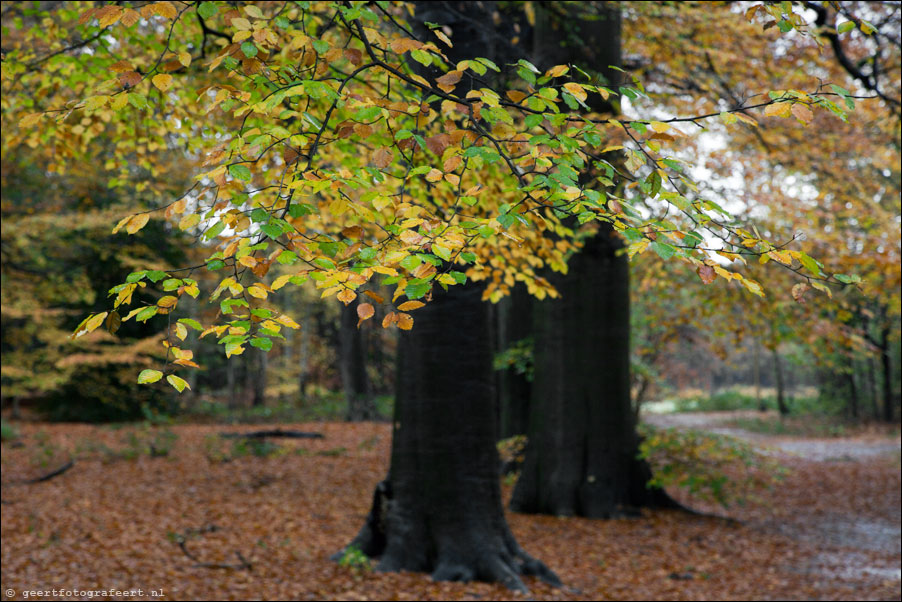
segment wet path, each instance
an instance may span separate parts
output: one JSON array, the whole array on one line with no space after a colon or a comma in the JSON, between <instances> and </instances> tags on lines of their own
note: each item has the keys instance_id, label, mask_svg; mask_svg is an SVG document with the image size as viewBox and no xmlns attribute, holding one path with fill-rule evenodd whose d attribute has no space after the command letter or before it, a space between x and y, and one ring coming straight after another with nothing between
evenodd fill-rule
<instances>
[{"instance_id":1,"label":"wet path","mask_svg":"<svg viewBox=\"0 0 902 602\"><path fill-rule=\"evenodd\" d=\"M785 486L803 489L790 494L795 503L763 508L731 509L730 514L750 527L778 532L806 546L811 551L790 569L809 575L812 579L839 582L849 585L866 581L894 582L898 585L902 576L902 508L899 501L898 486L902 445L899 436L872 435L824 438L814 438L754 433L729 425L736 418L755 418L763 416L756 412L700 412L696 413L652 414L643 417L645 421L658 427L695 429L733 436L747 441L764 452L775 455L793 471ZM894 494L877 494L874 479L892 479ZM812 482L830 490L827 496L814 488L806 494L804 488Z\"/></svg>"}]
</instances>

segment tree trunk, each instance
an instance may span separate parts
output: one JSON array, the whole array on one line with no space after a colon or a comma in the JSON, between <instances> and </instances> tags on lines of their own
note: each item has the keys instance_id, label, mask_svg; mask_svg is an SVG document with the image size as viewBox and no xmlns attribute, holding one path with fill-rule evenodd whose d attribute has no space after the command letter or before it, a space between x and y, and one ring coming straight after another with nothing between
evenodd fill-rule
<instances>
[{"instance_id":1,"label":"tree trunk","mask_svg":"<svg viewBox=\"0 0 902 602\"><path fill-rule=\"evenodd\" d=\"M639 440L631 404L629 338L629 266L625 255L616 253L623 246L608 224L586 242L584 249L568 261L568 276L553 275L549 278L561 294L562 299L534 303L534 375L529 434L524 465L510 504L514 511L604 518L635 513L639 507L676 507L675 502L662 490L645 487L652 474L646 462L637 459ZM537 12L535 43L539 68L570 62L596 67L613 86L619 74L607 67L620 65L621 8L616 4L554 3ZM611 113L613 106L600 103L592 109ZM584 17L583 11L594 11L592 18Z\"/></svg>"},{"instance_id":2,"label":"tree trunk","mask_svg":"<svg viewBox=\"0 0 902 602\"><path fill-rule=\"evenodd\" d=\"M641 507L675 507L675 503L662 490L645 487L652 475L646 463L637 459L639 442L631 409L629 369L629 276L626 256L616 254L623 244L608 227L589 240L583 250L569 261L569 276L553 275L553 283L562 295L560 300L535 302L535 374L529 435L524 466L510 505L514 511L605 518L633 514Z\"/></svg>"},{"instance_id":3,"label":"tree trunk","mask_svg":"<svg viewBox=\"0 0 902 602\"><path fill-rule=\"evenodd\" d=\"M868 380L871 403L871 410L872 418L876 421L880 419L880 408L878 391L877 386L876 371L874 359L872 354L868 354L867 365Z\"/></svg>"},{"instance_id":4,"label":"tree trunk","mask_svg":"<svg viewBox=\"0 0 902 602\"><path fill-rule=\"evenodd\" d=\"M341 309L339 336L339 359L341 380L347 403L346 421L362 421L376 419L376 411L367 372L367 343L364 331L357 327L358 318L357 309L359 303L357 299Z\"/></svg>"},{"instance_id":5,"label":"tree trunk","mask_svg":"<svg viewBox=\"0 0 902 602\"><path fill-rule=\"evenodd\" d=\"M859 413L858 391L855 380L854 362L850 362L852 365L846 376L847 382L847 386L849 393L849 411L851 419L858 419Z\"/></svg>"},{"instance_id":6,"label":"tree trunk","mask_svg":"<svg viewBox=\"0 0 902 602\"><path fill-rule=\"evenodd\" d=\"M532 559L519 547L509 530L502 508L495 437L496 431L489 339L488 308L481 300L482 288L471 284L451 287L446 293L436 287L433 301L415 312L414 330L402 333L399 344L397 396L394 419L391 464L388 478L377 487L370 517L352 544L370 557L379 558L379 570L430 572L435 580L502 582L512 589L526 591L520 575L537 575L551 583L560 584L555 575L539 561Z\"/></svg>"},{"instance_id":7,"label":"tree trunk","mask_svg":"<svg viewBox=\"0 0 902 602\"><path fill-rule=\"evenodd\" d=\"M760 348L760 343L756 336L753 340L753 355L754 377L754 384L756 401L759 411L764 412L767 410L766 404L763 402L761 393Z\"/></svg>"},{"instance_id":8,"label":"tree trunk","mask_svg":"<svg viewBox=\"0 0 902 602\"><path fill-rule=\"evenodd\" d=\"M790 412L785 397L785 391L782 365L776 344L772 349L772 354L774 365L775 382L777 407L781 416L787 416Z\"/></svg>"},{"instance_id":9,"label":"tree trunk","mask_svg":"<svg viewBox=\"0 0 902 602\"><path fill-rule=\"evenodd\" d=\"M520 373L512 366L498 371L497 379L498 387L499 439L526 434L529 422L529 406L531 394L531 383L528 374ZM497 306L496 318L497 326L497 352L504 352L512 346L529 339L532 333L532 298L522 285L512 288L510 296L502 300Z\"/></svg>"},{"instance_id":10,"label":"tree trunk","mask_svg":"<svg viewBox=\"0 0 902 602\"><path fill-rule=\"evenodd\" d=\"M879 347L881 354L883 389L883 418L885 422L889 423L893 422L894 413L893 404L892 381L891 360L890 356L889 335L890 330L888 325L884 325L881 331L881 338Z\"/></svg>"}]
</instances>

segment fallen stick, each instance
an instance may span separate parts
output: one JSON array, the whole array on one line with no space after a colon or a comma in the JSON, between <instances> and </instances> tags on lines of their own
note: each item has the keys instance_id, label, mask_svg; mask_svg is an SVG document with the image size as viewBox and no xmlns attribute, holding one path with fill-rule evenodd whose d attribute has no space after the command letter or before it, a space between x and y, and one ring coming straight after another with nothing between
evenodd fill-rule
<instances>
[{"instance_id":1,"label":"fallen stick","mask_svg":"<svg viewBox=\"0 0 902 602\"><path fill-rule=\"evenodd\" d=\"M70 460L58 468L42 476L36 478L23 481L26 484L32 484L47 481L66 472L74 466L74 460Z\"/></svg>"},{"instance_id":2,"label":"fallen stick","mask_svg":"<svg viewBox=\"0 0 902 602\"><path fill-rule=\"evenodd\" d=\"M255 431L247 433L219 433L222 438L245 438L252 439L275 438L310 438L319 439L324 438L323 433L286 430L277 429L275 430L267 430Z\"/></svg>"}]
</instances>

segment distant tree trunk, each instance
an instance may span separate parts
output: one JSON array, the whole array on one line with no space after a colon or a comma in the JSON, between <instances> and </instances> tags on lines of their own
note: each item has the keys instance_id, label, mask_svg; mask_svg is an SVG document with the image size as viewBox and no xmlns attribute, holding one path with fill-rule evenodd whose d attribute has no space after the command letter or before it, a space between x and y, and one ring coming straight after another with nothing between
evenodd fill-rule
<instances>
[{"instance_id":1,"label":"distant tree trunk","mask_svg":"<svg viewBox=\"0 0 902 602\"><path fill-rule=\"evenodd\" d=\"M265 394L268 366L268 353L260 349L251 348L247 352L250 356L248 359L250 364L247 371L247 378L250 382L251 400L252 407L261 407L265 405Z\"/></svg>"},{"instance_id":2,"label":"distant tree trunk","mask_svg":"<svg viewBox=\"0 0 902 602\"><path fill-rule=\"evenodd\" d=\"M871 403L871 411L872 417L875 421L880 419L880 408L876 374L875 362L873 356L869 353L867 361L867 366L868 380Z\"/></svg>"},{"instance_id":3,"label":"distant tree trunk","mask_svg":"<svg viewBox=\"0 0 902 602\"><path fill-rule=\"evenodd\" d=\"M859 408L858 391L855 380L855 375L854 364L847 373L846 377L849 394L849 413L851 418L856 419L859 417Z\"/></svg>"},{"instance_id":4,"label":"distant tree trunk","mask_svg":"<svg viewBox=\"0 0 902 602\"><path fill-rule=\"evenodd\" d=\"M754 384L756 401L759 411L764 412L768 409L763 400L761 393L761 381L760 358L760 342L756 336L753 340L753 355L754 377Z\"/></svg>"},{"instance_id":5,"label":"distant tree trunk","mask_svg":"<svg viewBox=\"0 0 902 602\"><path fill-rule=\"evenodd\" d=\"M883 418L885 422L889 423L893 422L894 414L892 384L892 372L889 341L890 327L885 324L881 331L881 336L879 348L881 353L881 357L883 382Z\"/></svg>"},{"instance_id":6,"label":"distant tree trunk","mask_svg":"<svg viewBox=\"0 0 902 602\"><path fill-rule=\"evenodd\" d=\"M339 336L339 359L341 380L347 404L346 421L362 421L376 419L376 412L369 380L367 374L367 342L364 330L357 327L358 320L357 309L359 303L357 299L341 309Z\"/></svg>"},{"instance_id":7,"label":"distant tree trunk","mask_svg":"<svg viewBox=\"0 0 902 602\"><path fill-rule=\"evenodd\" d=\"M562 298L534 303L535 371L529 435L524 466L510 502L513 511L604 518L634 514L639 507L672 507L676 505L663 490L645 487L652 475L646 463L637 459L639 442L631 409L629 366L629 278L627 257L616 252L623 246L609 227L587 241L585 248L569 262L569 276L551 276Z\"/></svg>"},{"instance_id":8,"label":"distant tree trunk","mask_svg":"<svg viewBox=\"0 0 902 602\"><path fill-rule=\"evenodd\" d=\"M542 563L529 557L517 544L508 527L502 509L498 469L489 336L488 307L481 300L482 288L470 284L451 287L446 293L436 286L433 301L416 311L414 330L401 333L399 344L397 396L393 426L391 465L388 478L377 487L370 516L352 544L370 557L379 558L379 570L430 572L435 580L467 581L472 580L498 581L515 590L526 590L519 575L534 574L556 584L558 579Z\"/></svg>"},{"instance_id":9,"label":"distant tree trunk","mask_svg":"<svg viewBox=\"0 0 902 602\"><path fill-rule=\"evenodd\" d=\"M782 365L778 348L775 344L771 352L773 357L777 407L781 416L787 416L789 413L789 408L786 402L785 395L784 379Z\"/></svg>"},{"instance_id":10,"label":"distant tree trunk","mask_svg":"<svg viewBox=\"0 0 902 602\"><path fill-rule=\"evenodd\" d=\"M529 407L531 392L531 383L526 374L518 374L513 367L498 371L497 380L498 384L499 438L506 438L527 433L529 421ZM497 332L497 351L503 352L512 346L529 338L532 333L532 297L521 285L512 290L510 296L502 300L497 306L496 314Z\"/></svg>"},{"instance_id":11,"label":"distant tree trunk","mask_svg":"<svg viewBox=\"0 0 902 602\"><path fill-rule=\"evenodd\" d=\"M226 363L226 380L228 391L228 407L234 410L237 406L237 398L238 400L237 387L236 366L238 362L228 361Z\"/></svg>"},{"instance_id":12,"label":"distant tree trunk","mask_svg":"<svg viewBox=\"0 0 902 602\"><path fill-rule=\"evenodd\" d=\"M305 393L309 368L309 355L310 321L302 307L301 314L298 353L297 361L298 369L298 400L302 402L305 398Z\"/></svg>"}]
</instances>

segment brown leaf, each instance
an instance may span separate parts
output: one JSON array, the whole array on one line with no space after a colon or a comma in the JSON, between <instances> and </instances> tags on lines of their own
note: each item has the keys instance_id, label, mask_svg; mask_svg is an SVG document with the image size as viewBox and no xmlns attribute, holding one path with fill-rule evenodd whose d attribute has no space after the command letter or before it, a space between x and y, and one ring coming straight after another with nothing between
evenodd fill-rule
<instances>
[{"instance_id":1,"label":"brown leaf","mask_svg":"<svg viewBox=\"0 0 902 602\"><path fill-rule=\"evenodd\" d=\"M716 273L713 267L706 265L701 265L697 270L698 275L705 284L711 284L716 278Z\"/></svg>"}]
</instances>

